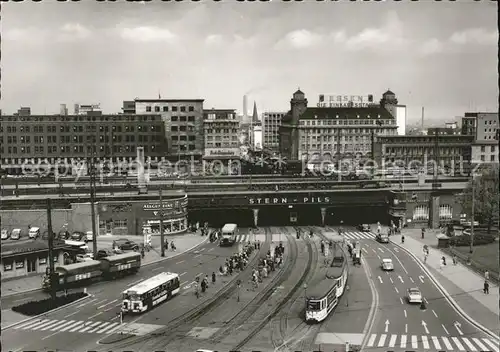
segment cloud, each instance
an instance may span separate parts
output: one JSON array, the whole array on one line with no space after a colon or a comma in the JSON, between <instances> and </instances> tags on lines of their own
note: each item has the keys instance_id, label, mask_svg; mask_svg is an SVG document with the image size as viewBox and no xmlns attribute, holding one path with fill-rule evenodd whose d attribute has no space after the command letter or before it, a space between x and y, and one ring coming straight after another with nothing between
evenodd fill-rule
<instances>
[{"instance_id":1,"label":"cloud","mask_svg":"<svg viewBox=\"0 0 500 352\"><path fill-rule=\"evenodd\" d=\"M68 23L60 28L59 40L67 41L76 40L86 39L91 35L91 31L87 28L78 23Z\"/></svg>"},{"instance_id":2,"label":"cloud","mask_svg":"<svg viewBox=\"0 0 500 352\"><path fill-rule=\"evenodd\" d=\"M444 48L444 46L442 42L435 38L434 38L424 42L420 47L419 50L420 54L424 56L435 54L443 52Z\"/></svg>"},{"instance_id":3,"label":"cloud","mask_svg":"<svg viewBox=\"0 0 500 352\"><path fill-rule=\"evenodd\" d=\"M141 26L142 27L128 28L123 28L120 34L123 39L128 40L142 42L151 42L162 41L172 43L176 42L177 36L173 33L167 29L155 27Z\"/></svg>"},{"instance_id":4,"label":"cloud","mask_svg":"<svg viewBox=\"0 0 500 352\"><path fill-rule=\"evenodd\" d=\"M453 33L453 34L450 38L450 42L460 45L470 44L489 45L498 43L498 33L493 31L489 32L482 28L473 28L462 31Z\"/></svg>"},{"instance_id":5,"label":"cloud","mask_svg":"<svg viewBox=\"0 0 500 352\"><path fill-rule=\"evenodd\" d=\"M45 35L45 31L34 28L30 28L14 28L7 30L2 31L2 39L4 40L18 42L26 42L30 41L37 42Z\"/></svg>"},{"instance_id":6,"label":"cloud","mask_svg":"<svg viewBox=\"0 0 500 352\"><path fill-rule=\"evenodd\" d=\"M305 29L299 29L301 30L296 30L289 33L281 40L276 44L277 47L281 47L286 46L291 47L297 49L302 49L313 46L319 44L322 40L322 35L318 34Z\"/></svg>"},{"instance_id":7,"label":"cloud","mask_svg":"<svg viewBox=\"0 0 500 352\"><path fill-rule=\"evenodd\" d=\"M205 39L205 44L209 46L217 46L223 44L223 39L222 35L214 34L210 34L212 35L208 35Z\"/></svg>"}]
</instances>

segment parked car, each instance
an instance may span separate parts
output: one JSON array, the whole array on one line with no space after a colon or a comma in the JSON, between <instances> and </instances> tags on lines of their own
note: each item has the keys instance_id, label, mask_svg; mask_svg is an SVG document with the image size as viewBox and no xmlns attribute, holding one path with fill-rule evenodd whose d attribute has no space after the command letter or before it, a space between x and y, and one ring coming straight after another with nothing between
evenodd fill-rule
<instances>
[{"instance_id":1,"label":"parked car","mask_svg":"<svg viewBox=\"0 0 500 352\"><path fill-rule=\"evenodd\" d=\"M381 243L389 243L389 236L386 234L377 234L376 236L376 240Z\"/></svg>"},{"instance_id":2,"label":"parked car","mask_svg":"<svg viewBox=\"0 0 500 352\"><path fill-rule=\"evenodd\" d=\"M363 232L367 232L371 231L371 227L367 224L361 224L357 226L358 230Z\"/></svg>"},{"instance_id":3,"label":"parked car","mask_svg":"<svg viewBox=\"0 0 500 352\"><path fill-rule=\"evenodd\" d=\"M87 236L85 233L78 231L76 231L71 234L70 239L74 241L81 241L86 242L88 241Z\"/></svg>"},{"instance_id":4,"label":"parked car","mask_svg":"<svg viewBox=\"0 0 500 352\"><path fill-rule=\"evenodd\" d=\"M383 259L381 265L382 270L387 271L392 271L394 270L394 266L392 260L393 259Z\"/></svg>"},{"instance_id":5,"label":"parked car","mask_svg":"<svg viewBox=\"0 0 500 352\"><path fill-rule=\"evenodd\" d=\"M87 231L86 234L87 241L92 242L93 240L93 232L91 231Z\"/></svg>"},{"instance_id":6,"label":"parked car","mask_svg":"<svg viewBox=\"0 0 500 352\"><path fill-rule=\"evenodd\" d=\"M1 240L5 240L9 238L10 236L10 234L8 230L6 229L2 229L1 232Z\"/></svg>"},{"instance_id":7,"label":"parked car","mask_svg":"<svg viewBox=\"0 0 500 352\"><path fill-rule=\"evenodd\" d=\"M40 228L38 227L31 227L29 231L28 235L30 239L35 239L39 237L40 237Z\"/></svg>"},{"instance_id":8,"label":"parked car","mask_svg":"<svg viewBox=\"0 0 500 352\"><path fill-rule=\"evenodd\" d=\"M96 260L98 260L102 258L109 257L115 255L115 253L113 250L109 249L102 249L97 251Z\"/></svg>"},{"instance_id":9,"label":"parked car","mask_svg":"<svg viewBox=\"0 0 500 352\"><path fill-rule=\"evenodd\" d=\"M121 250L132 250L136 251L140 248L138 244L133 241L131 241L127 239L118 239L114 241L113 242L113 248L118 248Z\"/></svg>"},{"instance_id":10,"label":"parked car","mask_svg":"<svg viewBox=\"0 0 500 352\"><path fill-rule=\"evenodd\" d=\"M19 240L22 236L22 230L20 229L14 229L15 230L12 230L10 238L14 240Z\"/></svg>"},{"instance_id":11,"label":"parked car","mask_svg":"<svg viewBox=\"0 0 500 352\"><path fill-rule=\"evenodd\" d=\"M422 303L422 299L423 301L422 295L419 289L417 288L409 288L407 292L407 295L408 303Z\"/></svg>"}]
</instances>

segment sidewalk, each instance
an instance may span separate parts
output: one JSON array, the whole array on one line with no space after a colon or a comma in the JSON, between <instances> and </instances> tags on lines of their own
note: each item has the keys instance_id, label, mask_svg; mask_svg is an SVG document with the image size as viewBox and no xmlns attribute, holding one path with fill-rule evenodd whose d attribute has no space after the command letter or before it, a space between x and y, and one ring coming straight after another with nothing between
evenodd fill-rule
<instances>
[{"instance_id":1,"label":"sidewalk","mask_svg":"<svg viewBox=\"0 0 500 352\"><path fill-rule=\"evenodd\" d=\"M451 256L437 248L437 240L436 236L440 231L427 230L425 238L421 239L421 229L404 229L405 243L401 245L401 236L397 235L391 236L391 241L403 247L416 256L420 263L425 265L436 279L454 300L461 309L474 320L480 323L494 332L498 332L499 287L490 281L489 294L483 294L484 276L478 274L467 266L460 263L454 266ZM423 244L428 244L430 251L426 263L423 264ZM440 262L443 255L446 259L447 265L440 269Z\"/></svg>"},{"instance_id":2,"label":"sidewalk","mask_svg":"<svg viewBox=\"0 0 500 352\"><path fill-rule=\"evenodd\" d=\"M142 260L142 266L148 265L176 256L193 248L208 240L208 236L202 236L198 234L192 234L190 233L164 237L169 239L169 247L172 240L178 249L174 252L170 250L165 251L165 257L161 257L160 236L152 236L152 248L149 252L145 252L145 256ZM42 274L38 275L9 280L1 282L2 287L1 296L4 297L20 293L37 290L41 288ZM118 238L115 236L98 236L98 249L111 248L113 240ZM137 243L143 243L143 236L127 236L127 238Z\"/></svg>"}]
</instances>

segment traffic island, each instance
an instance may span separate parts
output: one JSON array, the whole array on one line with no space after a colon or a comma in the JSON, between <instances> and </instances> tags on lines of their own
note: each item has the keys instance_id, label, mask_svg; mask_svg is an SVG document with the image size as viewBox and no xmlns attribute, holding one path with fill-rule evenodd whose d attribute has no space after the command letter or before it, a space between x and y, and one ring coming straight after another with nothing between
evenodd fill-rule
<instances>
[{"instance_id":1,"label":"traffic island","mask_svg":"<svg viewBox=\"0 0 500 352\"><path fill-rule=\"evenodd\" d=\"M50 298L34 301L27 302L12 308L13 311L30 317L40 315L62 307L84 298L88 296L88 294L84 292L77 292L61 296L59 296L54 299Z\"/></svg>"},{"instance_id":2,"label":"traffic island","mask_svg":"<svg viewBox=\"0 0 500 352\"><path fill-rule=\"evenodd\" d=\"M114 333L105 337L97 342L99 343L97 344L101 344L105 345L108 344L112 344L120 342L129 338L137 336L136 334L132 334L124 332L119 332L121 333Z\"/></svg>"}]
</instances>

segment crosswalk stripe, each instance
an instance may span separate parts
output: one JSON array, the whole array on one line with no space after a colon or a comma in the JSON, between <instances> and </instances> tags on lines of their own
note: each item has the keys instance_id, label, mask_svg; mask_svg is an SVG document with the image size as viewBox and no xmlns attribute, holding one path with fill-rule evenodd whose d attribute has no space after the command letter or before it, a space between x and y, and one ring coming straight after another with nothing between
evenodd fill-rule
<instances>
[{"instance_id":1,"label":"crosswalk stripe","mask_svg":"<svg viewBox=\"0 0 500 352\"><path fill-rule=\"evenodd\" d=\"M391 337L389 343L389 347L395 347L395 343L397 338L397 335L391 335Z\"/></svg>"},{"instance_id":2,"label":"crosswalk stripe","mask_svg":"<svg viewBox=\"0 0 500 352\"><path fill-rule=\"evenodd\" d=\"M427 336L422 336L422 342L424 349L428 349L430 348Z\"/></svg>"},{"instance_id":3,"label":"crosswalk stripe","mask_svg":"<svg viewBox=\"0 0 500 352\"><path fill-rule=\"evenodd\" d=\"M441 350L441 346L437 337L436 336L432 336L431 338L435 347L437 350Z\"/></svg>"},{"instance_id":4,"label":"crosswalk stripe","mask_svg":"<svg viewBox=\"0 0 500 352\"><path fill-rule=\"evenodd\" d=\"M34 321L32 320L27 322L26 322L15 327L13 328L18 329L20 329L28 325L30 325L34 323ZM44 320L37 320L37 324L38 323L42 321Z\"/></svg>"},{"instance_id":5,"label":"crosswalk stripe","mask_svg":"<svg viewBox=\"0 0 500 352\"><path fill-rule=\"evenodd\" d=\"M367 344L368 347L372 347L373 346L377 335L376 334L372 334L370 337L370 338Z\"/></svg>"},{"instance_id":6,"label":"crosswalk stripe","mask_svg":"<svg viewBox=\"0 0 500 352\"><path fill-rule=\"evenodd\" d=\"M43 320L35 322L30 322L30 324L27 324L22 327L23 330L30 329L39 325L43 325L50 320L46 319L43 319Z\"/></svg>"},{"instance_id":7,"label":"crosswalk stripe","mask_svg":"<svg viewBox=\"0 0 500 352\"><path fill-rule=\"evenodd\" d=\"M383 334L382 334L379 341L378 346L379 347L380 347L384 346L387 335Z\"/></svg>"},{"instance_id":8,"label":"crosswalk stripe","mask_svg":"<svg viewBox=\"0 0 500 352\"><path fill-rule=\"evenodd\" d=\"M486 351L489 349L477 338L472 338L472 339L476 344L477 345L478 345L481 351Z\"/></svg>"},{"instance_id":9,"label":"crosswalk stripe","mask_svg":"<svg viewBox=\"0 0 500 352\"><path fill-rule=\"evenodd\" d=\"M407 335L403 335L401 336L400 347L402 348L406 348L407 340Z\"/></svg>"},{"instance_id":10,"label":"crosswalk stripe","mask_svg":"<svg viewBox=\"0 0 500 352\"><path fill-rule=\"evenodd\" d=\"M468 338L464 337L462 339L468 347L470 352L475 352L478 350L475 347Z\"/></svg>"},{"instance_id":11,"label":"crosswalk stripe","mask_svg":"<svg viewBox=\"0 0 500 352\"><path fill-rule=\"evenodd\" d=\"M58 331L62 332L66 331L78 325L80 325L84 322L80 321L76 321L73 323L68 325L63 328L62 328Z\"/></svg>"},{"instance_id":12,"label":"crosswalk stripe","mask_svg":"<svg viewBox=\"0 0 500 352\"><path fill-rule=\"evenodd\" d=\"M30 330L36 330L41 329L41 328L52 324L53 322L53 320L48 320L48 321L42 324L40 324L35 327L31 327Z\"/></svg>"},{"instance_id":13,"label":"crosswalk stripe","mask_svg":"<svg viewBox=\"0 0 500 352\"><path fill-rule=\"evenodd\" d=\"M58 325L54 326L49 329L50 331L54 331L59 330L66 326L73 324L76 321L72 320L69 320L71 321L68 321L63 324Z\"/></svg>"},{"instance_id":14,"label":"crosswalk stripe","mask_svg":"<svg viewBox=\"0 0 500 352\"><path fill-rule=\"evenodd\" d=\"M61 323L65 323L67 321L65 320L59 320L61 321L56 320L54 321L53 322L53 323L46 326L41 329L41 331L44 331L58 325L61 325Z\"/></svg>"},{"instance_id":15,"label":"crosswalk stripe","mask_svg":"<svg viewBox=\"0 0 500 352\"><path fill-rule=\"evenodd\" d=\"M465 349L463 345L461 343L457 337L451 337L452 342L453 341L460 351L465 351Z\"/></svg>"},{"instance_id":16,"label":"crosswalk stripe","mask_svg":"<svg viewBox=\"0 0 500 352\"><path fill-rule=\"evenodd\" d=\"M115 327L120 324L115 322L113 323L110 324L112 325L109 325L98 331L96 332L99 333L103 333L109 330L113 327Z\"/></svg>"},{"instance_id":17,"label":"crosswalk stripe","mask_svg":"<svg viewBox=\"0 0 500 352\"><path fill-rule=\"evenodd\" d=\"M92 328L97 326L95 325L99 325L103 322L99 321L98 322L94 322L91 324L90 324L84 328L78 331L81 332L86 332L86 331L91 329Z\"/></svg>"},{"instance_id":18,"label":"crosswalk stripe","mask_svg":"<svg viewBox=\"0 0 500 352\"><path fill-rule=\"evenodd\" d=\"M447 337L442 337L442 339L445 345L447 350L453 350L453 346L452 345L448 339Z\"/></svg>"},{"instance_id":19,"label":"crosswalk stripe","mask_svg":"<svg viewBox=\"0 0 500 352\"><path fill-rule=\"evenodd\" d=\"M106 331L106 334L109 334L117 332L118 330L122 328L122 325L119 324L115 326L109 330Z\"/></svg>"},{"instance_id":20,"label":"crosswalk stripe","mask_svg":"<svg viewBox=\"0 0 500 352\"><path fill-rule=\"evenodd\" d=\"M486 344L492 348L494 352L499 352L499 346L494 344L490 339L484 338L483 339L483 340Z\"/></svg>"},{"instance_id":21,"label":"crosswalk stripe","mask_svg":"<svg viewBox=\"0 0 500 352\"><path fill-rule=\"evenodd\" d=\"M70 332L74 332L78 330L83 326L86 326L87 321L83 321L79 322L79 324L74 326L71 330L68 331Z\"/></svg>"},{"instance_id":22,"label":"crosswalk stripe","mask_svg":"<svg viewBox=\"0 0 500 352\"><path fill-rule=\"evenodd\" d=\"M412 335L411 338L411 340L412 348L417 349L418 347L418 340L416 335Z\"/></svg>"},{"instance_id":23,"label":"crosswalk stripe","mask_svg":"<svg viewBox=\"0 0 500 352\"><path fill-rule=\"evenodd\" d=\"M106 326L110 324L110 322L104 322L104 323L96 327L89 331L87 332L89 333L93 333L100 329L102 329Z\"/></svg>"}]
</instances>

